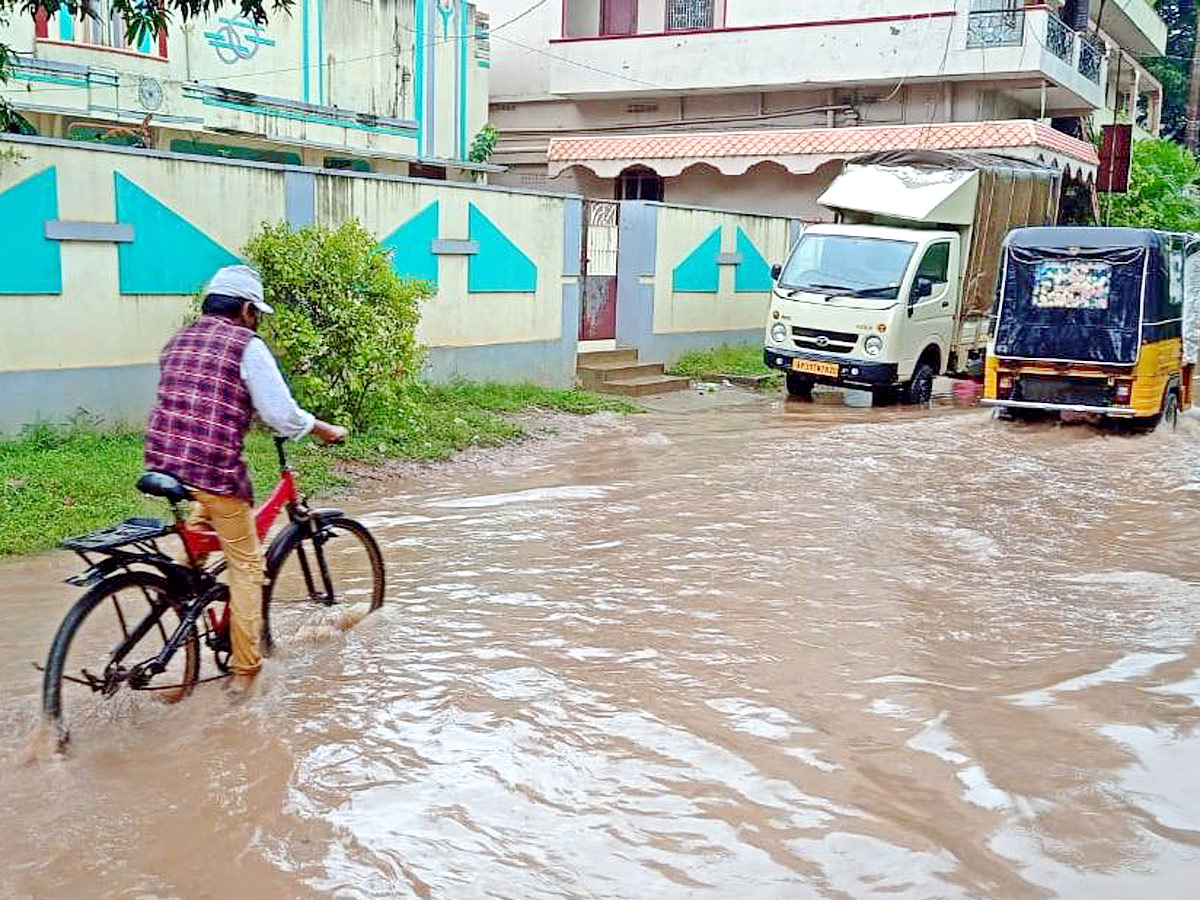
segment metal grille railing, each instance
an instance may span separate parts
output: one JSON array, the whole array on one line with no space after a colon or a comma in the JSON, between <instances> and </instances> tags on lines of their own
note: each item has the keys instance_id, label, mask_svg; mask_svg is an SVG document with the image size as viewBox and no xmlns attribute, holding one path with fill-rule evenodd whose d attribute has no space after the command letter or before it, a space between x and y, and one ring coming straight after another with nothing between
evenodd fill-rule
<instances>
[{"instance_id":1,"label":"metal grille railing","mask_svg":"<svg viewBox=\"0 0 1200 900\"><path fill-rule=\"evenodd\" d=\"M714 25L714 0L668 0L666 14L666 27L668 31L711 29Z\"/></svg>"},{"instance_id":2,"label":"metal grille railing","mask_svg":"<svg viewBox=\"0 0 1200 900\"><path fill-rule=\"evenodd\" d=\"M1103 56L1103 50L1088 39L1080 37L1080 50L1078 64L1078 71L1086 78L1096 84L1100 84L1101 76L1101 67Z\"/></svg>"},{"instance_id":3,"label":"metal grille railing","mask_svg":"<svg viewBox=\"0 0 1200 900\"><path fill-rule=\"evenodd\" d=\"M969 13L967 43L968 48L1020 45L1024 42L1024 9L1005 8L1007 9L974 10Z\"/></svg>"},{"instance_id":4,"label":"metal grille railing","mask_svg":"<svg viewBox=\"0 0 1200 900\"><path fill-rule=\"evenodd\" d=\"M1073 62L1075 35L1062 20L1052 14L1047 14L1047 31L1046 48L1057 57L1069 64Z\"/></svg>"}]
</instances>

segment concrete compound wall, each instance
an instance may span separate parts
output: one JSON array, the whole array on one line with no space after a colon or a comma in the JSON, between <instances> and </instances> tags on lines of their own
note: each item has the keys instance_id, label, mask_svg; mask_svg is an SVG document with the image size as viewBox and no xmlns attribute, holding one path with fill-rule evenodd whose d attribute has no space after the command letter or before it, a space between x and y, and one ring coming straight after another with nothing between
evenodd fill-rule
<instances>
[{"instance_id":1,"label":"concrete compound wall","mask_svg":"<svg viewBox=\"0 0 1200 900\"><path fill-rule=\"evenodd\" d=\"M617 346L637 348L645 360L670 363L687 351L725 344L760 342L771 297L770 265L782 261L799 234L803 223L795 219L628 200L621 205L618 272Z\"/></svg>"},{"instance_id":2,"label":"concrete compound wall","mask_svg":"<svg viewBox=\"0 0 1200 900\"><path fill-rule=\"evenodd\" d=\"M217 267L231 263L262 223L284 221L295 227L359 220L391 249L398 274L435 282L437 292L423 307L418 337L428 350L428 379L521 380L564 386L575 380L584 205L580 197L471 185L213 159L41 138L18 138L0 143L21 159L0 164L0 390L0 432L40 419L63 421L82 409L111 421L140 421L152 400L160 348L188 314L194 296ZM669 362L688 348L758 339L769 299L769 264L782 260L799 223L783 218L632 201L621 204L617 344L638 349L647 361Z\"/></svg>"},{"instance_id":3,"label":"concrete compound wall","mask_svg":"<svg viewBox=\"0 0 1200 900\"><path fill-rule=\"evenodd\" d=\"M0 164L0 215L6 240L0 241L0 431L38 419L65 420L81 408L110 420L138 420L152 400L158 352L189 311L193 297L216 268L235 261L248 239L264 222L335 225L356 217L394 251L393 264L400 275L434 281L437 294L424 305L417 338L429 348L427 377L441 380L460 377L570 384L574 377L583 201L567 196L497 189L483 186L195 158L166 153L37 138L0 141L0 151L15 150L22 159Z\"/></svg>"}]
</instances>

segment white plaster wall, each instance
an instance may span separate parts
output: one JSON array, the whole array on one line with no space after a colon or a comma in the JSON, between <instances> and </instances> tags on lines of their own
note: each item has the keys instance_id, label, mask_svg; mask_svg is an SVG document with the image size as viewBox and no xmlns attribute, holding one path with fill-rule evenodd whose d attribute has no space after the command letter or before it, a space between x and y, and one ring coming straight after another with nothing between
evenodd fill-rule
<instances>
[{"instance_id":1,"label":"white plaster wall","mask_svg":"<svg viewBox=\"0 0 1200 900\"><path fill-rule=\"evenodd\" d=\"M768 263L783 259L789 245L789 224L787 219L750 216L666 206L658 209L656 272L654 279L654 332L659 334L692 332L737 331L764 327L771 293L736 293L734 289L735 267L721 266L720 291L715 294L675 293L673 289L674 270L719 226L722 230L722 252L733 253L737 248L737 228L741 227Z\"/></svg>"},{"instance_id":2,"label":"white plaster wall","mask_svg":"<svg viewBox=\"0 0 1200 900\"><path fill-rule=\"evenodd\" d=\"M317 221L333 226L354 217L383 238L437 199L441 206L441 238L468 238L468 204L473 203L533 260L538 270L537 292L522 294L470 294L467 290L467 256L441 257L439 293L423 306L419 338L430 347L465 347L504 343L557 340L562 334L563 242L564 200L557 196L507 192L439 183L318 175ZM115 243L62 242L63 293L58 296L0 296L0 372L154 363L166 339L179 327L192 302L185 296L121 296ZM284 172L280 169L21 143L22 164L0 166L0 192L53 165L57 168L60 219L102 222L115 222L114 172L120 172L230 251L237 253L263 222L285 219Z\"/></svg>"},{"instance_id":3,"label":"white plaster wall","mask_svg":"<svg viewBox=\"0 0 1200 900\"><path fill-rule=\"evenodd\" d=\"M0 296L0 371L13 371L137 364L154 362L167 338L178 328L190 306L190 298L175 296L120 295L116 245L111 243L61 242L63 289L61 296ZM0 192L53 165L57 168L59 219L115 222L114 172L119 172L174 210L227 249L235 253L262 222L284 218L283 174L278 171L65 148L19 145L25 159L19 166L0 166Z\"/></svg>"},{"instance_id":4,"label":"white plaster wall","mask_svg":"<svg viewBox=\"0 0 1200 900\"><path fill-rule=\"evenodd\" d=\"M780 166L767 163L757 166L740 176L726 176L709 166L697 166L687 170L678 177L667 179L665 187L665 199L667 203L764 213L798 218L808 221L832 221L832 213L815 203L817 198L833 180L841 168L841 163L831 163L809 175L795 175Z\"/></svg>"},{"instance_id":5,"label":"white plaster wall","mask_svg":"<svg viewBox=\"0 0 1200 900\"><path fill-rule=\"evenodd\" d=\"M925 0L917 7L906 0L806 0L802 2L773 0L726 0L726 27L767 25L804 21L876 17L942 11L955 8L955 0Z\"/></svg>"},{"instance_id":6,"label":"white plaster wall","mask_svg":"<svg viewBox=\"0 0 1200 900\"><path fill-rule=\"evenodd\" d=\"M423 344L433 347L461 347L559 339L562 333L563 201L557 197L453 187L447 184L416 183L322 176L318 177L317 221L334 223L357 217L371 233L386 237L437 200L439 206L441 239L468 240L468 205L474 204L537 265L538 272L536 293L468 294L468 256L440 256L438 294L423 305L418 335Z\"/></svg>"}]
</instances>

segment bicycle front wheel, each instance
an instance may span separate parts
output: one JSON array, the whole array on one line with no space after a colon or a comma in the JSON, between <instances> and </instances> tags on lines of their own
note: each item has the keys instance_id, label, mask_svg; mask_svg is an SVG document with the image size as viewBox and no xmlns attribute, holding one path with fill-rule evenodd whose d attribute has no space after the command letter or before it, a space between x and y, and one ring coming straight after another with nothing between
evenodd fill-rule
<instances>
[{"instance_id":1,"label":"bicycle front wheel","mask_svg":"<svg viewBox=\"0 0 1200 900\"><path fill-rule=\"evenodd\" d=\"M269 573L263 603L263 647L268 654L287 652L288 648L317 641L352 627L384 603L385 571L380 548L370 532L360 523L345 517L323 519L315 533L296 536Z\"/></svg>"},{"instance_id":2,"label":"bicycle front wheel","mask_svg":"<svg viewBox=\"0 0 1200 900\"><path fill-rule=\"evenodd\" d=\"M162 672L150 675L144 667L157 658L180 624L180 617L170 600L166 579L148 572L136 571L111 576L93 587L73 606L61 624L50 649L43 680L43 707L46 717L58 730L61 744L66 742L69 731L91 720L110 719L130 710L135 694L156 703L176 703L192 692L199 675L199 643L195 628L190 628Z\"/></svg>"}]
</instances>

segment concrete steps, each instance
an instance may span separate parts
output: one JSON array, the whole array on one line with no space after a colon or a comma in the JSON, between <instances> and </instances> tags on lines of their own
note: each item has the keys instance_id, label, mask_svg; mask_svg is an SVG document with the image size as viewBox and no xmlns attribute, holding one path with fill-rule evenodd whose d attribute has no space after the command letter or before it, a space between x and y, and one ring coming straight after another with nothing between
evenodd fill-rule
<instances>
[{"instance_id":1,"label":"concrete steps","mask_svg":"<svg viewBox=\"0 0 1200 900\"><path fill-rule=\"evenodd\" d=\"M689 379L666 375L664 364L639 363L637 350L610 350L584 353L578 355L577 368L577 380L583 388L597 392L632 397L640 397L686 390L690 385Z\"/></svg>"}]
</instances>

